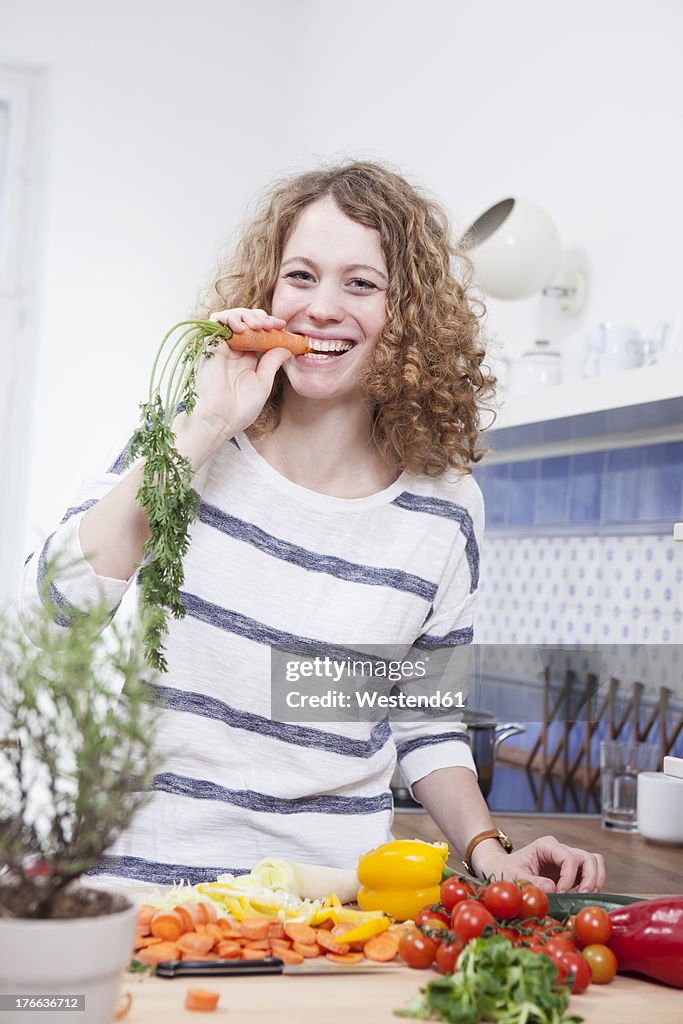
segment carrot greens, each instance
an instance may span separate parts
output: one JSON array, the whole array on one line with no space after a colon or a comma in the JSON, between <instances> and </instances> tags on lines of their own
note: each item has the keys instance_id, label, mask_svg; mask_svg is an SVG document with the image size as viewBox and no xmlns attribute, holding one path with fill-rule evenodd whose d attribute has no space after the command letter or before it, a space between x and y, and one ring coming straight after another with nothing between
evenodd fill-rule
<instances>
[{"instance_id":1,"label":"carrot greens","mask_svg":"<svg viewBox=\"0 0 683 1024\"><path fill-rule=\"evenodd\" d=\"M140 611L144 629L143 637L145 656L150 665L159 671L168 670L162 642L168 632L168 614L181 619L185 613L181 598L181 588L184 580L183 559L189 547L189 528L198 516L199 498L191 483L191 463L177 451L172 424L179 411L191 413L196 403L196 374L201 357L210 357L220 341L227 341L233 336L230 328L212 321L196 320L177 323L163 338L152 367L147 401L141 405L141 422L134 434L129 448L128 463L139 457L144 459L143 477L137 494L138 502L148 515L150 535L143 548L143 562L141 566Z\"/></svg>"}]
</instances>

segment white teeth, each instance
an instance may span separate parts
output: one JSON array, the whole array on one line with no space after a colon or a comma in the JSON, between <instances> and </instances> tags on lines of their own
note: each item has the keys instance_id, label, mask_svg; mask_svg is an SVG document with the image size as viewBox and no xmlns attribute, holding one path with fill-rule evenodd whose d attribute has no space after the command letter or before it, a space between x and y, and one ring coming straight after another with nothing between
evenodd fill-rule
<instances>
[{"instance_id":1,"label":"white teeth","mask_svg":"<svg viewBox=\"0 0 683 1024\"><path fill-rule=\"evenodd\" d=\"M345 352L351 349L353 345L347 342L318 339L307 337L308 347L317 352Z\"/></svg>"}]
</instances>

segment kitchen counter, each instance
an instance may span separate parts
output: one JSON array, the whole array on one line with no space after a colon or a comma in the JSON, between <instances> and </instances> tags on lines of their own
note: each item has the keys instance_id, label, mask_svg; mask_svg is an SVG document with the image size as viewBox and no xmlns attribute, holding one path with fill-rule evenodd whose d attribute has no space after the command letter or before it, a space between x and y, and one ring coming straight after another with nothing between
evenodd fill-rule
<instances>
[{"instance_id":1,"label":"kitchen counter","mask_svg":"<svg viewBox=\"0 0 683 1024\"><path fill-rule=\"evenodd\" d=\"M255 1024L321 1024L397 1024L391 1010L405 1006L423 984L436 975L430 970L422 971L401 967L394 971L369 977L365 975L265 976L165 980L126 974L121 991L130 992L134 1000L125 1024L187 1024L194 1016L183 1008L186 989L192 985L220 991L221 1000L211 1020ZM651 846L639 836L610 833L601 829L599 819L592 817L546 816L520 817L495 815L496 824L510 834L518 846L544 834L552 834L565 843L603 852L607 865L607 890L614 892L630 892L642 895L651 885L651 894L683 891L683 849ZM570 1011L582 1016L586 1024L612 1024L616 1021L652 1020L653 1024L681 1024L682 991L631 977L618 977L607 986L592 985L586 993L571 999ZM442 839L438 829L425 812L397 813L393 832L400 838Z\"/></svg>"},{"instance_id":2,"label":"kitchen counter","mask_svg":"<svg viewBox=\"0 0 683 1024\"><path fill-rule=\"evenodd\" d=\"M646 841L641 835L620 833L602 829L599 817L590 815L517 815L493 814L494 824L511 837L516 849L537 838L550 834L568 845L601 853L605 858L607 874L605 891L616 893L636 893L640 894L683 893L683 847L660 846ZM394 820L394 833L397 838L420 838L431 842L444 840L443 834L424 811L396 813ZM451 856L449 863L454 867L458 866L457 857Z\"/></svg>"}]
</instances>

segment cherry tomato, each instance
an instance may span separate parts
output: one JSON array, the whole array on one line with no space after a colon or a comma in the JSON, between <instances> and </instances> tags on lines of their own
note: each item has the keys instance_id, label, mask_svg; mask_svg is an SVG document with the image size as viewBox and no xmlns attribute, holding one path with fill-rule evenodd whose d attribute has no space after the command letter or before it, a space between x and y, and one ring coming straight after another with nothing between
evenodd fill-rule
<instances>
[{"instance_id":1,"label":"cherry tomato","mask_svg":"<svg viewBox=\"0 0 683 1024\"><path fill-rule=\"evenodd\" d=\"M522 904L518 914L519 918L523 920L533 917L542 919L548 914L549 904L547 894L535 885L525 885L522 889Z\"/></svg>"},{"instance_id":2,"label":"cherry tomato","mask_svg":"<svg viewBox=\"0 0 683 1024\"><path fill-rule=\"evenodd\" d=\"M452 876L444 881L441 886L440 893L440 900L444 907L448 912L452 911L454 906L459 902L466 899L470 896L474 895L474 890L472 886L466 882L459 880L456 876Z\"/></svg>"},{"instance_id":3,"label":"cherry tomato","mask_svg":"<svg viewBox=\"0 0 683 1024\"><path fill-rule=\"evenodd\" d=\"M425 925L431 928L436 921L443 923L446 927L450 926L450 914L445 911L438 910L428 906L421 909L415 918L415 925Z\"/></svg>"},{"instance_id":4,"label":"cherry tomato","mask_svg":"<svg viewBox=\"0 0 683 1024\"><path fill-rule=\"evenodd\" d=\"M607 912L601 908L592 906L588 906L581 909L576 916L574 923L575 932L582 945L603 944L609 941L612 930L611 920Z\"/></svg>"},{"instance_id":5,"label":"cherry tomato","mask_svg":"<svg viewBox=\"0 0 683 1024\"><path fill-rule=\"evenodd\" d=\"M399 942L399 955L409 967L421 969L427 968L432 964L437 948L437 943L416 928L412 928L402 935Z\"/></svg>"},{"instance_id":6,"label":"cherry tomato","mask_svg":"<svg viewBox=\"0 0 683 1024\"><path fill-rule=\"evenodd\" d=\"M592 981L598 984L606 984L613 980L618 968L618 961L613 951L606 945L596 942L585 947L581 954L589 965L592 977Z\"/></svg>"},{"instance_id":7,"label":"cherry tomato","mask_svg":"<svg viewBox=\"0 0 683 1024\"><path fill-rule=\"evenodd\" d=\"M588 963L580 953L573 952L563 954L561 961L568 974L574 974L573 983L569 981L570 991L574 994L579 994L585 991L591 981L592 976L590 967Z\"/></svg>"},{"instance_id":8,"label":"cherry tomato","mask_svg":"<svg viewBox=\"0 0 683 1024\"><path fill-rule=\"evenodd\" d=\"M464 946L460 940L454 940L453 942L439 945L436 952L435 959L436 964L441 973L454 973L458 958Z\"/></svg>"},{"instance_id":9,"label":"cherry tomato","mask_svg":"<svg viewBox=\"0 0 683 1024\"><path fill-rule=\"evenodd\" d=\"M543 949L553 960L561 959L564 954L569 953L575 953L576 949L570 941L565 938L557 938L553 937L543 945Z\"/></svg>"},{"instance_id":10,"label":"cherry tomato","mask_svg":"<svg viewBox=\"0 0 683 1024\"><path fill-rule=\"evenodd\" d=\"M522 891L513 881L495 881L485 887L481 895L481 900L494 917L500 920L507 920L517 917L522 905L523 898Z\"/></svg>"},{"instance_id":11,"label":"cherry tomato","mask_svg":"<svg viewBox=\"0 0 683 1024\"><path fill-rule=\"evenodd\" d=\"M495 929L495 920L489 910L482 904L475 901L468 901L457 904L452 913L451 924L452 929L463 943L467 943L470 939L479 937L487 925Z\"/></svg>"},{"instance_id":12,"label":"cherry tomato","mask_svg":"<svg viewBox=\"0 0 683 1024\"><path fill-rule=\"evenodd\" d=\"M439 945L450 935L450 925L446 925L442 920L432 918L420 924L420 931Z\"/></svg>"}]
</instances>

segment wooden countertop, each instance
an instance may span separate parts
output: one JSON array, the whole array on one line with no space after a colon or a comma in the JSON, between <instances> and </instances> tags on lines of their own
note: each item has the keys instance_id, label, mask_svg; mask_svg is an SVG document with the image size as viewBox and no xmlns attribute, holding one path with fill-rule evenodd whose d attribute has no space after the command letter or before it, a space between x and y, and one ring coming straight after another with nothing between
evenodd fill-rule
<instances>
[{"instance_id":1,"label":"wooden countertop","mask_svg":"<svg viewBox=\"0 0 683 1024\"><path fill-rule=\"evenodd\" d=\"M214 1022L261 1024L395 1024L399 1019L391 1011L406 1005L422 985L435 976L431 970L419 971L405 967L371 977L365 975L265 976L166 980L125 974L122 990L132 994L133 1002L125 1024L186 1024L198 1016L182 1008L186 991L192 984L221 992L220 1005L211 1018ZM515 817L496 814L495 822L512 836L517 846L543 834L553 834L561 841L605 854L608 891L646 894L651 884L650 893L683 892L683 848L652 847L639 836L610 833L601 829L599 819L552 816ZM583 1017L586 1024L612 1024L616 1021L650 1020L655 1024L681 1024L683 995L681 990L630 977L617 977L609 986L591 986L587 992L571 999L570 1011ZM396 814L393 831L398 838L442 839L438 829L424 812Z\"/></svg>"},{"instance_id":2,"label":"wooden countertop","mask_svg":"<svg viewBox=\"0 0 683 1024\"><path fill-rule=\"evenodd\" d=\"M683 847L660 846L646 841L641 835L618 833L601 828L599 816L539 815L519 816L494 814L494 823L510 836L516 848L544 835L552 834L560 841L569 845L601 853L605 858L607 874L605 891L616 893L637 893L642 894L683 893ZM396 813L394 820L394 834L399 838L420 838L429 841L443 840L443 834L424 811ZM450 865L457 867L457 858L451 856Z\"/></svg>"}]
</instances>

